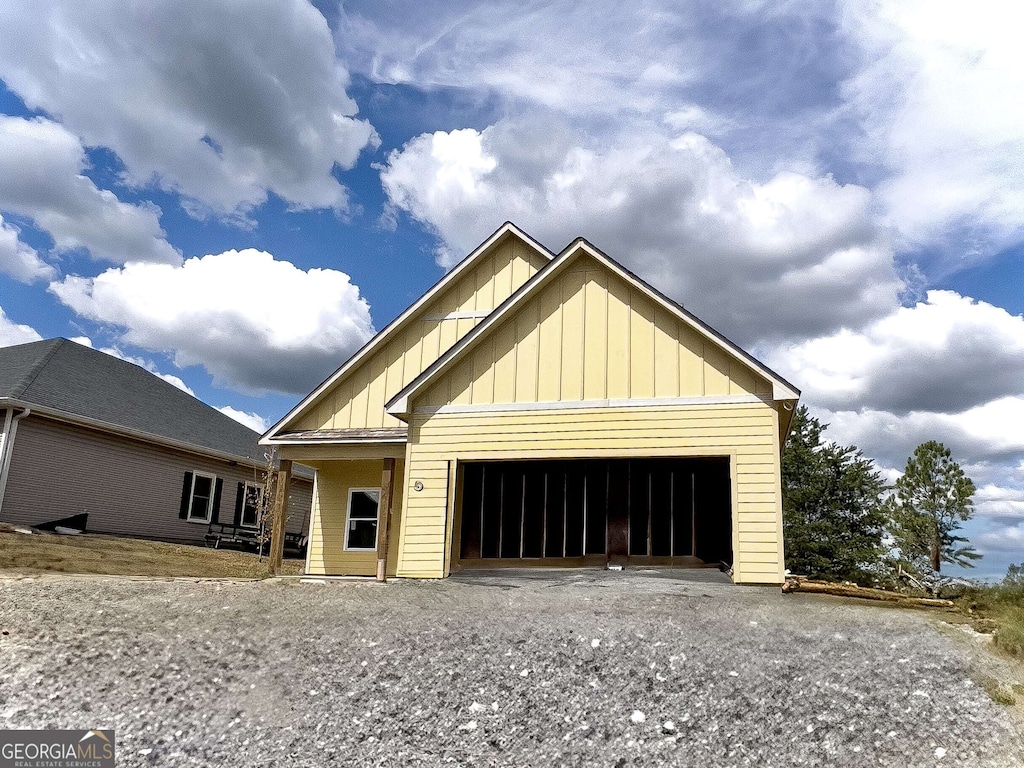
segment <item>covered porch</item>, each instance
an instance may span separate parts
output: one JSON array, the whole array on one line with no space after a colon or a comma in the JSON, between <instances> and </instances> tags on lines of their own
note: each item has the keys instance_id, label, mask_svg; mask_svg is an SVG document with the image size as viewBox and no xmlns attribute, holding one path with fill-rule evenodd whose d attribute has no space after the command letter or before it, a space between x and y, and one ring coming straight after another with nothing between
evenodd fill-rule
<instances>
[{"instance_id":1,"label":"covered porch","mask_svg":"<svg viewBox=\"0 0 1024 768\"><path fill-rule=\"evenodd\" d=\"M406 446L404 429L374 430L322 430L284 435L275 441L281 461L276 499L286 498L293 460L316 470L305 567L307 575L365 576L384 581L397 573ZM280 566L283 541L282 527L277 523L280 503L276 503L272 544L272 564L275 570Z\"/></svg>"}]
</instances>

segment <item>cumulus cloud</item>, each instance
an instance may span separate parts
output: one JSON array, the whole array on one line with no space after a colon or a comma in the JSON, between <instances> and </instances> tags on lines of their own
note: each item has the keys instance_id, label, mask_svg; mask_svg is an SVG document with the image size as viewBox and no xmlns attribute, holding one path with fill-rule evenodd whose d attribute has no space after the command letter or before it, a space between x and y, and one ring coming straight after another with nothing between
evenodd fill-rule
<instances>
[{"instance_id":1,"label":"cumulus cloud","mask_svg":"<svg viewBox=\"0 0 1024 768\"><path fill-rule=\"evenodd\" d=\"M1008 429L1007 425L1024 424L1024 394L999 398L957 413L943 413L920 411L898 414L866 407L858 410L839 411L815 410L823 420L831 424L830 435L841 442L857 444L869 455L890 466L902 468L915 446L928 440L938 440L952 449L958 461L969 463L998 462L1002 464L1016 460L1024 453L1024 431Z\"/></svg>"},{"instance_id":2,"label":"cumulus cloud","mask_svg":"<svg viewBox=\"0 0 1024 768\"><path fill-rule=\"evenodd\" d=\"M39 258L37 251L20 240L18 228L6 222L0 214L0 271L9 275L22 282L31 282L39 280L52 278L55 274L55 270Z\"/></svg>"},{"instance_id":3,"label":"cumulus cloud","mask_svg":"<svg viewBox=\"0 0 1024 768\"><path fill-rule=\"evenodd\" d=\"M511 219L555 250L580 234L740 343L769 338L801 337L868 321L892 310L900 286L884 236L872 225L869 192L863 188L785 171L762 183L740 177L722 150L698 134L626 133L606 147L594 148L579 143L565 127L507 121L480 131L469 129L420 135L390 155L380 175L391 204L431 228L444 242L437 258L446 267L462 256L505 219Z\"/></svg>"},{"instance_id":4,"label":"cumulus cloud","mask_svg":"<svg viewBox=\"0 0 1024 768\"><path fill-rule=\"evenodd\" d=\"M0 115L0 209L25 215L51 236L58 251L86 247L95 258L121 263L131 261L180 262L181 256L166 240L159 222L159 209L153 204L133 205L120 201L114 193L100 189L83 173L88 162L79 138L62 126L44 118L27 119ZM51 270L40 262L36 254L23 251L20 260L22 274L38 278L51 276ZM4 236L0 234L0 254Z\"/></svg>"},{"instance_id":5,"label":"cumulus cloud","mask_svg":"<svg viewBox=\"0 0 1024 768\"><path fill-rule=\"evenodd\" d=\"M250 249L188 259L181 265L132 264L106 271L96 277L71 276L50 285L50 290L78 315L119 329L122 343L171 354L177 366L202 365L219 384L252 392L277 391L298 394L307 392L373 334L368 304L345 273L328 269L301 270L288 262L275 260L271 254Z\"/></svg>"},{"instance_id":6,"label":"cumulus cloud","mask_svg":"<svg viewBox=\"0 0 1024 768\"><path fill-rule=\"evenodd\" d=\"M304 0L261 0L244 3L204 0L169 3L78 2L11 0L0 17L0 37L19 43L0 47L0 77L31 107L56 115L89 145L109 147L125 162L127 179L137 184L156 182L193 200L191 208L236 215L260 204L272 190L294 207L347 207L346 190L333 175L334 168L351 169L362 149L378 140L371 125L355 118L357 104L347 95L348 73L338 61L326 19Z\"/></svg>"},{"instance_id":7,"label":"cumulus cloud","mask_svg":"<svg viewBox=\"0 0 1024 768\"><path fill-rule=\"evenodd\" d=\"M994 530L987 531L978 537L977 542L981 551L1010 555L1012 561L1019 561L1024 562L1024 558L1019 557L1024 550L1024 523L1013 525L1001 526Z\"/></svg>"},{"instance_id":8,"label":"cumulus cloud","mask_svg":"<svg viewBox=\"0 0 1024 768\"><path fill-rule=\"evenodd\" d=\"M979 514L995 518L1024 520L1024 487L1005 487L990 483L978 488L974 498L976 510Z\"/></svg>"},{"instance_id":9,"label":"cumulus cloud","mask_svg":"<svg viewBox=\"0 0 1024 768\"><path fill-rule=\"evenodd\" d=\"M678 3L656 0L627 4L601 0L583 6L566 0L529 6L494 2L404 3L400 12L369 0L351 0L342 10L337 43L355 69L375 80L431 88L471 89L503 98L515 115L532 108L556 112L593 137L607 138L610 125L635 127L665 121L674 128L714 136L746 174L765 178L782 168L820 176L822 168L835 168L846 179L863 179L878 193L879 212L906 248L918 249L933 276L994 253L1019 240L1024 219L1024 101L1009 96L1024 91L1024 51L1016 34L1023 12L999 0L966 4L948 0L910 0L898 3L850 0L809 3Z\"/></svg>"},{"instance_id":10,"label":"cumulus cloud","mask_svg":"<svg viewBox=\"0 0 1024 768\"><path fill-rule=\"evenodd\" d=\"M0 347L11 346L40 340L43 338L32 327L22 324L18 324L9 319L1 306L0 308Z\"/></svg>"},{"instance_id":11,"label":"cumulus cloud","mask_svg":"<svg viewBox=\"0 0 1024 768\"><path fill-rule=\"evenodd\" d=\"M1024 100L1011 96L1024 92L1024 51L1017 34L1024 17L1018 8L997 0L983 0L968 4L945 0L915 0L897 3L878 3L867 0L846 0L843 31L860 49L860 66L843 84L842 94L863 128L854 146L862 160L887 170L877 190L890 220L910 247L925 247L944 237L956 245L942 251L948 270L962 264L965 257L990 255L1019 238L1024 230L1024 132Z\"/></svg>"},{"instance_id":12,"label":"cumulus cloud","mask_svg":"<svg viewBox=\"0 0 1024 768\"><path fill-rule=\"evenodd\" d=\"M928 291L926 300L909 307L901 307L857 330L846 329L789 346L776 347L769 353L770 363L802 385L805 396L821 407L837 410L866 407L904 416L911 411L956 413L1007 396L1024 394L1024 318L987 303L975 301L949 290Z\"/></svg>"},{"instance_id":13,"label":"cumulus cloud","mask_svg":"<svg viewBox=\"0 0 1024 768\"><path fill-rule=\"evenodd\" d=\"M261 434L265 432L270 424L261 416L253 412L247 412L236 409L230 406L223 406L216 409L222 413L249 428Z\"/></svg>"}]
</instances>

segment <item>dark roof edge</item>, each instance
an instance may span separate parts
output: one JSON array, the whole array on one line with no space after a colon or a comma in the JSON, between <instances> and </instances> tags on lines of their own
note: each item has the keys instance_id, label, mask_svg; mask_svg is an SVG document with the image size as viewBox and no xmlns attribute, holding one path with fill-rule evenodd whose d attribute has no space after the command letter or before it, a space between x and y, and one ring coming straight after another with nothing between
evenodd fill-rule
<instances>
[{"instance_id":1,"label":"dark roof edge","mask_svg":"<svg viewBox=\"0 0 1024 768\"><path fill-rule=\"evenodd\" d=\"M655 287L609 256L605 252L582 237L578 237L570 247L582 242L606 259L651 293L655 294L660 300L671 305L721 342L737 352L752 365L769 373L788 387L799 396L801 392L797 387L748 352L743 348L688 310L681 304L672 299Z\"/></svg>"},{"instance_id":2,"label":"dark roof edge","mask_svg":"<svg viewBox=\"0 0 1024 768\"><path fill-rule=\"evenodd\" d=\"M38 359L25 375L12 390L12 397L16 398L21 397L42 371L49 363L58 350L67 343L71 343L65 338L60 337L50 340L44 340L40 343L49 343L49 348L43 356Z\"/></svg>"},{"instance_id":3,"label":"dark roof edge","mask_svg":"<svg viewBox=\"0 0 1024 768\"><path fill-rule=\"evenodd\" d=\"M799 396L801 392L788 381L716 330L623 266L584 238L579 236L557 254L555 258L536 273L483 320L397 393L385 405L385 410L400 418L392 409L408 399L410 395L435 376L455 358L460 358L463 352L475 345L476 340L487 333L490 327L526 295L532 292L535 286L547 280L550 273L560 270L570 254L580 253L582 247L606 262L613 271L618 270L643 289L694 324L743 361L769 378L773 378Z\"/></svg>"}]
</instances>

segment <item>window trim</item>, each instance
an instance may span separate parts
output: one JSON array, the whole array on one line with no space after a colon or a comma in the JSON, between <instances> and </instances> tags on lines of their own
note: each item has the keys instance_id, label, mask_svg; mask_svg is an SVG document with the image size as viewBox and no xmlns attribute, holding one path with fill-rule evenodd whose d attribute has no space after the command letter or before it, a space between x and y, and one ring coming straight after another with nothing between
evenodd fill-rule
<instances>
[{"instance_id":1,"label":"window trim","mask_svg":"<svg viewBox=\"0 0 1024 768\"><path fill-rule=\"evenodd\" d=\"M259 503L257 503L256 514L256 521L251 525L245 524L245 506L249 488L252 487L257 489L260 500L264 491L264 484L253 481L241 481L243 484L243 490L241 514L239 521L239 527L251 530L258 530L260 526L259 513Z\"/></svg>"},{"instance_id":2,"label":"window trim","mask_svg":"<svg viewBox=\"0 0 1024 768\"><path fill-rule=\"evenodd\" d=\"M192 481L189 496L189 503L186 521L192 523L210 524L212 518L213 504L216 491L217 475L196 470L192 470ZM199 476L210 480L210 493L206 505L205 517L194 516L193 511L195 500L195 492L196 480Z\"/></svg>"},{"instance_id":3,"label":"window trim","mask_svg":"<svg viewBox=\"0 0 1024 768\"><path fill-rule=\"evenodd\" d=\"M376 552L379 542L381 487L352 487L348 489L346 512L346 517L344 531L344 544L343 551L350 552ZM357 547L349 547L349 537L351 522L352 500L355 493L369 493L371 492L377 494L377 514L374 519L376 523L374 545L372 548ZM371 518L357 518L357 520L368 520Z\"/></svg>"}]
</instances>

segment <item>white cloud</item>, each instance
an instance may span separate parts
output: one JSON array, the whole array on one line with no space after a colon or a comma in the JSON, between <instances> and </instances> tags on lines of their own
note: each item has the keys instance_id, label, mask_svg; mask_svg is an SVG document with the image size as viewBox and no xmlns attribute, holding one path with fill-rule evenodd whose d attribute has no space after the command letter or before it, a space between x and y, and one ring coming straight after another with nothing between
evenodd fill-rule
<instances>
[{"instance_id":1,"label":"white cloud","mask_svg":"<svg viewBox=\"0 0 1024 768\"><path fill-rule=\"evenodd\" d=\"M1 306L0 308L0 347L10 346L42 340L42 337L34 329L27 325L14 323L8 317Z\"/></svg>"},{"instance_id":2,"label":"white cloud","mask_svg":"<svg viewBox=\"0 0 1024 768\"><path fill-rule=\"evenodd\" d=\"M694 15L678 4L670 12L656 3L629 4L609 3L581 4L565 0L530 6L497 2L403 3L400 10L358 0L344 3L337 37L339 47L352 66L381 82L408 83L421 87L450 87L484 89L551 107L588 111L614 110L622 105L626 92L632 92L634 105L652 104L666 89L688 82L691 64L700 54L686 42L695 25Z\"/></svg>"},{"instance_id":3,"label":"white cloud","mask_svg":"<svg viewBox=\"0 0 1024 768\"><path fill-rule=\"evenodd\" d=\"M950 291L929 291L925 300L911 307L902 307L858 330L843 329L833 334L775 348L768 354L769 362L801 385L805 396L819 406L835 410L866 407L903 415L911 410L956 413L1009 395L1024 395L1024 317L984 302L979 302Z\"/></svg>"},{"instance_id":4,"label":"white cloud","mask_svg":"<svg viewBox=\"0 0 1024 768\"><path fill-rule=\"evenodd\" d=\"M900 414L865 407L858 410L828 411L824 409L813 409L822 420L831 424L829 435L840 442L858 445L867 454L891 466L902 467L916 445L929 440L938 440L952 449L957 460L963 463L991 461L1010 462L1024 453L1024 431L1007 427L1024 423L1024 394L997 399L958 413L944 413L917 411Z\"/></svg>"},{"instance_id":5,"label":"white cloud","mask_svg":"<svg viewBox=\"0 0 1024 768\"><path fill-rule=\"evenodd\" d=\"M580 234L737 341L747 343L768 337L801 337L865 322L891 311L900 287L884 237L872 224L868 190L795 173L779 173L765 183L746 180L735 171L725 153L699 134L624 133L597 149L576 141L566 128L528 121L502 123L479 132L471 129L420 135L390 156L380 175L392 206L405 211L437 233L443 242L438 261L447 266L465 254L505 219L510 219L556 250Z\"/></svg>"},{"instance_id":6,"label":"white cloud","mask_svg":"<svg viewBox=\"0 0 1024 768\"><path fill-rule=\"evenodd\" d=\"M327 269L300 270L288 262L275 260L271 254L250 249L188 259L181 266L138 264L107 270L95 278L72 276L51 284L50 291L80 316L121 329L120 341L137 347L171 353L177 366L202 365L220 384L258 393L267 390L305 394L373 334L369 307L345 273Z\"/></svg>"},{"instance_id":7,"label":"white cloud","mask_svg":"<svg viewBox=\"0 0 1024 768\"><path fill-rule=\"evenodd\" d=\"M36 280L51 279L55 274L55 270L39 258L37 251L21 241L19 237L19 230L14 226L4 221L4 217L0 214L0 271L9 275L22 282L32 282Z\"/></svg>"},{"instance_id":8,"label":"white cloud","mask_svg":"<svg viewBox=\"0 0 1024 768\"><path fill-rule=\"evenodd\" d=\"M688 131L710 136L722 133L734 124L734 120L715 113L697 104L683 104L666 113L663 118L666 125L678 131Z\"/></svg>"},{"instance_id":9,"label":"white cloud","mask_svg":"<svg viewBox=\"0 0 1024 768\"><path fill-rule=\"evenodd\" d=\"M843 94L864 127L857 145L864 161L885 167L888 175L877 188L890 220L911 247L922 247L954 234L956 250L946 247L947 268L958 266L966 256L991 255L1024 233L1024 117L1024 100L1016 97L1024 91L1024 48L1018 39L1024 13L1019 6L996 0L981 0L967 4L953 0L913 0L897 3L878 3L867 0L847 0L844 14L845 32L861 46L862 67L844 85Z\"/></svg>"},{"instance_id":10,"label":"white cloud","mask_svg":"<svg viewBox=\"0 0 1024 768\"><path fill-rule=\"evenodd\" d=\"M83 172L87 163L84 149L76 136L60 125L44 118L27 119L0 115L0 209L12 211L29 217L52 237L58 251L84 247L96 258L121 263L131 261L180 262L181 256L166 240L159 222L159 209L152 204L132 205L122 202L111 191L99 189ZM46 268L37 264L32 274L39 276ZM32 266L32 258L22 261Z\"/></svg>"},{"instance_id":11,"label":"white cloud","mask_svg":"<svg viewBox=\"0 0 1024 768\"><path fill-rule=\"evenodd\" d=\"M335 166L351 169L362 149L378 140L371 125L354 117L358 107L346 93L349 75L337 59L326 19L304 0L261 0L244 3L204 0L169 3L77 2L10 0L0 18L0 37L18 44L0 46L0 77L31 107L56 115L89 145L109 147L125 162L128 179L137 184L156 182L195 201L190 209L209 209L222 214L238 214L260 204L272 190L294 207L347 207L346 189L331 175Z\"/></svg>"},{"instance_id":12,"label":"white cloud","mask_svg":"<svg viewBox=\"0 0 1024 768\"><path fill-rule=\"evenodd\" d=\"M716 137L745 174L766 178L777 170L798 170L813 177L832 167L846 179L864 179L878 195L879 218L900 235L900 245L945 263L927 265L928 274L954 269L1019 241L1024 229L1024 100L1013 97L1024 90L1024 48L1018 41L1024 10L1001 0L965 4L954 0L909 0L897 3L854 0L820 3L682 4L659 0L628 4L597 0L584 6L564 0L527 6L496 2L402 3L382 5L371 0L348 0L342 11L337 43L354 68L376 81L473 91L506 104L505 115L539 110L563 116L575 129L605 142L612 131L662 123Z\"/></svg>"},{"instance_id":13,"label":"white cloud","mask_svg":"<svg viewBox=\"0 0 1024 768\"><path fill-rule=\"evenodd\" d=\"M1002 526L979 535L977 542L980 550L984 552L1003 553L1012 556L1011 560L1024 562L1024 557L1020 557L1024 551L1024 523L1014 525Z\"/></svg>"},{"instance_id":14,"label":"white cloud","mask_svg":"<svg viewBox=\"0 0 1024 768\"><path fill-rule=\"evenodd\" d=\"M1004 487L989 483L978 488L974 498L977 512L988 517L1024 519L1024 487Z\"/></svg>"},{"instance_id":15,"label":"white cloud","mask_svg":"<svg viewBox=\"0 0 1024 768\"><path fill-rule=\"evenodd\" d=\"M223 406L216 409L238 422L261 434L265 432L270 424L261 416L253 412L247 412L236 409L230 406Z\"/></svg>"}]
</instances>

